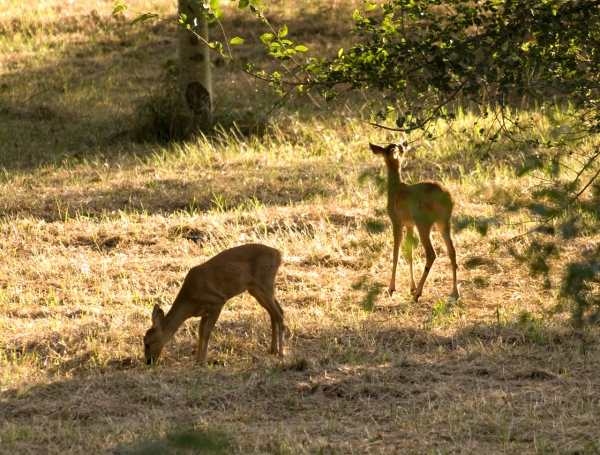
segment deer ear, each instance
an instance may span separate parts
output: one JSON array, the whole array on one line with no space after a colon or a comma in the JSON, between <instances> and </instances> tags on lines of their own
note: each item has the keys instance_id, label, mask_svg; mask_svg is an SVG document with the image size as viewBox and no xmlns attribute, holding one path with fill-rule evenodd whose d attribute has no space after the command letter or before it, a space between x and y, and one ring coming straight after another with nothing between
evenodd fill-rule
<instances>
[{"instance_id":1,"label":"deer ear","mask_svg":"<svg viewBox=\"0 0 600 455\"><path fill-rule=\"evenodd\" d=\"M386 152L386 148L385 148L373 143L369 143L370 147L374 154L385 154Z\"/></svg>"},{"instance_id":2,"label":"deer ear","mask_svg":"<svg viewBox=\"0 0 600 455\"><path fill-rule=\"evenodd\" d=\"M155 305L152 314L152 321L153 327L158 327L158 328L162 327L163 322L165 316L163 311L156 303Z\"/></svg>"}]
</instances>

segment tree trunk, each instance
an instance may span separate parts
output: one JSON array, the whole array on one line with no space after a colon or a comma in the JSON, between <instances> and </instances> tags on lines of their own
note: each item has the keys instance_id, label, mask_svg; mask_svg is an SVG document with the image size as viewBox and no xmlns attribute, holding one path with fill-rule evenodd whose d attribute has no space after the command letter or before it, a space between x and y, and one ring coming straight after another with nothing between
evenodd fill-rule
<instances>
[{"instance_id":1,"label":"tree trunk","mask_svg":"<svg viewBox=\"0 0 600 455\"><path fill-rule=\"evenodd\" d=\"M206 129L210 125L212 105L212 95L209 47L204 44L189 30L181 28L178 33L179 49L179 85L182 101L182 134L194 134L199 130ZM195 32L203 38L208 41L208 24L202 13L202 4L187 0L178 0L178 14L184 14L187 18L186 22L190 24Z\"/></svg>"}]
</instances>

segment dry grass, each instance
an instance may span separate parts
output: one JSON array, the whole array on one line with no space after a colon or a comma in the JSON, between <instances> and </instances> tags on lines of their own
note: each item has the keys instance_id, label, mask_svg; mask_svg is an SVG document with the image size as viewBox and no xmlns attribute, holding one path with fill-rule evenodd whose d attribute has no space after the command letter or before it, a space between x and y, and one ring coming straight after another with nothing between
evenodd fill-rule
<instances>
[{"instance_id":1,"label":"dry grass","mask_svg":"<svg viewBox=\"0 0 600 455\"><path fill-rule=\"evenodd\" d=\"M566 313L552 316L562 265L599 241L596 233L564 245L548 284L495 245L525 231L527 214L505 208L529 196L521 190L535 181L515 179L516 155L500 144L478 166L473 137L457 133L422 149L405 170L408 180L441 179L457 197L455 221L461 303L452 305L445 300L451 289L450 265L439 236L433 235L438 257L418 305L409 301L406 263L400 261L397 296L385 295L391 269L391 234L381 187L384 166L367 150L367 142L388 140L384 134L344 119L306 119L308 111L280 113L269 134L259 139L223 134L219 137L175 146L135 145L118 136L116 122L141 91L134 79L125 79L115 67L113 89L76 86L59 93L45 92L35 101L19 102L48 68L63 62L76 74L77 57L65 50L34 61L14 53L4 54L2 79L10 86L2 100L3 171L0 182L0 453L259 453L288 454L381 453L598 453L600 412L598 328L572 330ZM227 247L256 241L278 248L285 255L275 292L285 311L285 358L282 362L267 355L270 333L268 315L247 294L229 301L211 337L208 368L194 367L196 321L188 321L166 347L159 365L148 369L143 363L141 342L154 302L169 306L188 269ZM151 57L133 58L148 37L152 26L135 31L107 15L113 3L98 3L99 22L111 25L97 33L129 37L128 50L96 58L104 69L119 58L151 80L158 68ZM75 32L61 31L59 10L26 6L22 21L47 24L46 44L61 33L86 33L80 1L71 5ZM21 44L3 34L2 48L38 55L38 46ZM2 2L0 24L6 28L18 15L14 2ZM469 217L495 220L484 238L468 221ZM97 143L84 147L86 134L98 131ZM61 119L43 117L43 107L56 109ZM526 249L531 239L523 237L514 245L518 251ZM91 40L81 44L93 53L99 49ZM11 127L36 135L9 135ZM421 265L423 250L418 247L416 262ZM460 120L472 131L470 116Z\"/></svg>"}]
</instances>

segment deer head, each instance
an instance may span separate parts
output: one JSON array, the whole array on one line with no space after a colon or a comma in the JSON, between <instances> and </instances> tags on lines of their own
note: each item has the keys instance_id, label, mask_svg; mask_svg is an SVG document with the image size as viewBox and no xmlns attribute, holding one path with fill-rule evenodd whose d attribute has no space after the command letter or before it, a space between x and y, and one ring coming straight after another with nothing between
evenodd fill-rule
<instances>
[{"instance_id":1,"label":"deer head","mask_svg":"<svg viewBox=\"0 0 600 455\"><path fill-rule=\"evenodd\" d=\"M378 145L373 143L369 143L370 147L374 154L383 155L386 165L390 169L400 169L401 165L406 153L410 150L410 146L409 146L407 141L396 143L392 143L384 147Z\"/></svg>"},{"instance_id":2,"label":"deer head","mask_svg":"<svg viewBox=\"0 0 600 455\"><path fill-rule=\"evenodd\" d=\"M152 326L146 333L144 337L144 353L146 361L146 364L150 365L152 363L157 361L161 353L164 346L168 340L162 332L165 315L163 311L159 306L155 304L152 315Z\"/></svg>"}]
</instances>

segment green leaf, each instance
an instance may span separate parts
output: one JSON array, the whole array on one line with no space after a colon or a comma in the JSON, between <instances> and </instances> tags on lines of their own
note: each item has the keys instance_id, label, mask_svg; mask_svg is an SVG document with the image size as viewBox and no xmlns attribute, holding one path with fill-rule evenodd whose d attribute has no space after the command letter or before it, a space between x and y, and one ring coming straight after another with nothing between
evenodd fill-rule
<instances>
[{"instance_id":1,"label":"green leaf","mask_svg":"<svg viewBox=\"0 0 600 455\"><path fill-rule=\"evenodd\" d=\"M239 9L242 9L248 6L249 2L249 0L240 0L238 6Z\"/></svg>"},{"instance_id":2,"label":"green leaf","mask_svg":"<svg viewBox=\"0 0 600 455\"><path fill-rule=\"evenodd\" d=\"M154 18L158 17L158 14L150 13L145 13L137 16L131 23L131 25L134 25L145 21Z\"/></svg>"},{"instance_id":3,"label":"green leaf","mask_svg":"<svg viewBox=\"0 0 600 455\"><path fill-rule=\"evenodd\" d=\"M210 8L214 10L216 10L218 9L219 1L220 0L210 0Z\"/></svg>"},{"instance_id":4,"label":"green leaf","mask_svg":"<svg viewBox=\"0 0 600 455\"><path fill-rule=\"evenodd\" d=\"M220 53L222 54L223 52L223 44L218 41L214 41L216 42L210 42L208 43L209 47L210 47L216 50Z\"/></svg>"},{"instance_id":5,"label":"green leaf","mask_svg":"<svg viewBox=\"0 0 600 455\"><path fill-rule=\"evenodd\" d=\"M338 58L341 58L343 54L344 50L343 48L340 48L337 55Z\"/></svg>"},{"instance_id":6,"label":"green leaf","mask_svg":"<svg viewBox=\"0 0 600 455\"><path fill-rule=\"evenodd\" d=\"M362 17L361 12L357 9L356 9L353 14L353 20L356 22L360 22L362 21Z\"/></svg>"},{"instance_id":7,"label":"green leaf","mask_svg":"<svg viewBox=\"0 0 600 455\"><path fill-rule=\"evenodd\" d=\"M274 35L270 33L266 33L260 36L260 40L265 44L269 44L274 38Z\"/></svg>"},{"instance_id":8,"label":"green leaf","mask_svg":"<svg viewBox=\"0 0 600 455\"><path fill-rule=\"evenodd\" d=\"M235 37L231 39L230 42L231 45L241 45L244 43L244 39L237 37Z\"/></svg>"},{"instance_id":9,"label":"green leaf","mask_svg":"<svg viewBox=\"0 0 600 455\"><path fill-rule=\"evenodd\" d=\"M375 3L371 3L365 6L365 11L370 11L376 8L377 6L377 4Z\"/></svg>"},{"instance_id":10,"label":"green leaf","mask_svg":"<svg viewBox=\"0 0 600 455\"><path fill-rule=\"evenodd\" d=\"M215 17L219 20L221 20L223 16L223 11L221 10L216 10L215 13Z\"/></svg>"},{"instance_id":11,"label":"green leaf","mask_svg":"<svg viewBox=\"0 0 600 455\"><path fill-rule=\"evenodd\" d=\"M112 14L116 14L123 10L124 10L128 9L126 5L119 5L117 6L116 6L112 13Z\"/></svg>"},{"instance_id":12,"label":"green leaf","mask_svg":"<svg viewBox=\"0 0 600 455\"><path fill-rule=\"evenodd\" d=\"M306 52L308 49L309 48L303 45L299 45L295 47L295 50L298 52Z\"/></svg>"},{"instance_id":13,"label":"green leaf","mask_svg":"<svg viewBox=\"0 0 600 455\"><path fill-rule=\"evenodd\" d=\"M217 20L216 20L208 22L208 27L212 29L213 29L218 27L219 23Z\"/></svg>"},{"instance_id":14,"label":"green leaf","mask_svg":"<svg viewBox=\"0 0 600 455\"><path fill-rule=\"evenodd\" d=\"M278 35L279 38L284 38L288 33L288 29L287 25L285 25L279 30Z\"/></svg>"}]
</instances>

